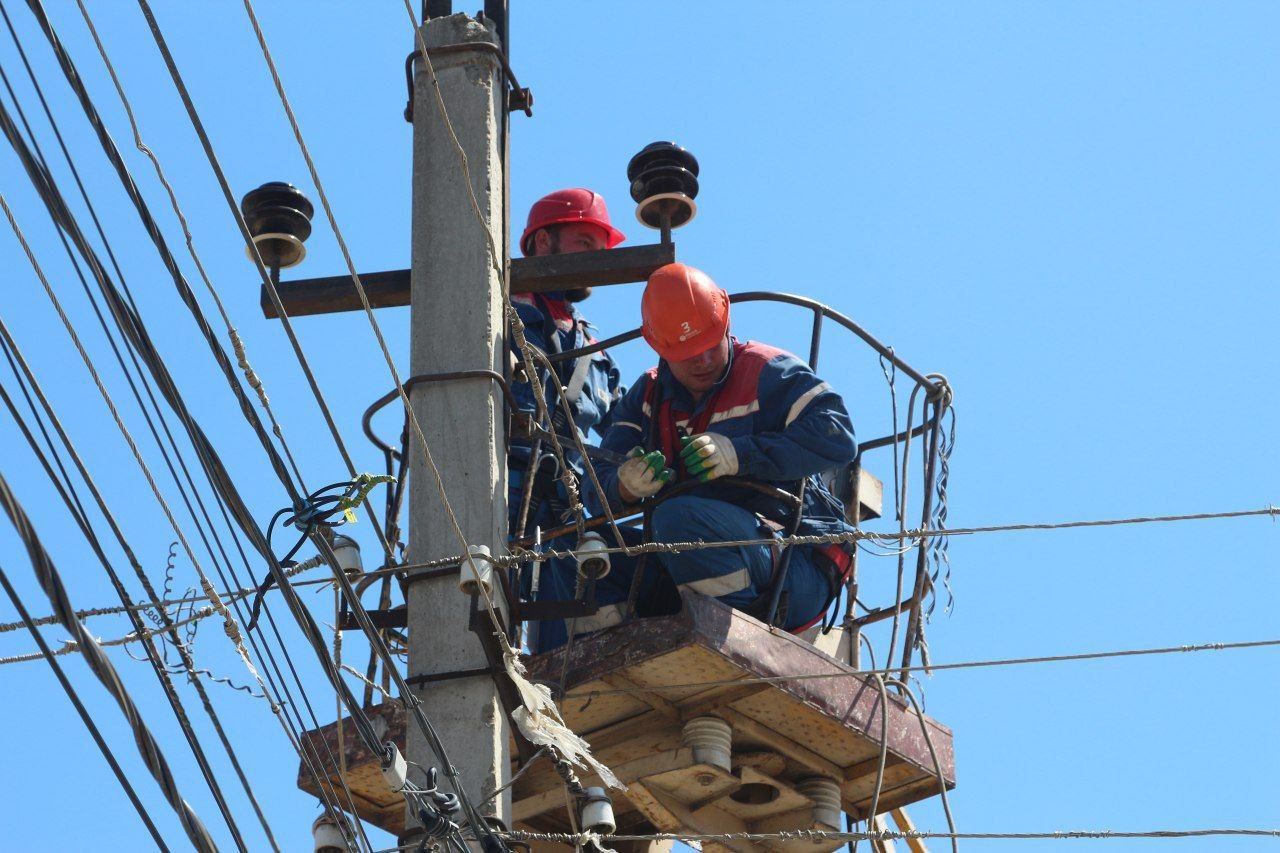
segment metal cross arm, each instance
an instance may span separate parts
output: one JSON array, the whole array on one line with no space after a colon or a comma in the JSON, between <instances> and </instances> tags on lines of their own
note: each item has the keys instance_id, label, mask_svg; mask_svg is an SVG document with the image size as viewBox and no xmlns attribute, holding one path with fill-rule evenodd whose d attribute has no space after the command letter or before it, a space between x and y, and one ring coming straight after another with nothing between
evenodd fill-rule
<instances>
[{"instance_id":1,"label":"metal cross arm","mask_svg":"<svg viewBox=\"0 0 1280 853\"><path fill-rule=\"evenodd\" d=\"M510 276L512 292L548 292L646 281L653 271L664 265L675 261L675 243L660 243L596 251L511 259ZM290 317L361 310L362 306L350 275L336 276L280 282L277 288L285 310ZM363 274L360 279L373 308L409 306L410 302L410 270L404 269ZM261 286L262 314L269 319L278 319L279 315L266 287Z\"/></svg>"}]
</instances>

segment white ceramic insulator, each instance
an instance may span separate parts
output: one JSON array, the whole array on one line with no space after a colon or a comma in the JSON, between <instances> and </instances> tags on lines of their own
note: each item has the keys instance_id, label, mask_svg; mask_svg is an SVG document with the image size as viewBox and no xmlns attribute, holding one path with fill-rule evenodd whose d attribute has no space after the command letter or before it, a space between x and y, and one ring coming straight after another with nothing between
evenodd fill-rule
<instances>
[{"instance_id":1,"label":"white ceramic insulator","mask_svg":"<svg viewBox=\"0 0 1280 853\"><path fill-rule=\"evenodd\" d=\"M490 594L493 588L492 577L492 564L490 560L490 549L484 545L468 545L468 552L469 557L460 568L459 590L468 595L477 594L482 588L484 596Z\"/></svg>"},{"instance_id":2,"label":"white ceramic insulator","mask_svg":"<svg viewBox=\"0 0 1280 853\"><path fill-rule=\"evenodd\" d=\"M840 829L842 811L839 785L835 780L819 776L802 779L796 783L795 787L798 792L813 802L812 816L815 822L824 824L834 829Z\"/></svg>"},{"instance_id":3,"label":"white ceramic insulator","mask_svg":"<svg viewBox=\"0 0 1280 853\"><path fill-rule=\"evenodd\" d=\"M345 853L348 849L348 843L342 831L333 817L326 813L319 816L313 824L314 853Z\"/></svg>"},{"instance_id":4,"label":"white ceramic insulator","mask_svg":"<svg viewBox=\"0 0 1280 853\"><path fill-rule=\"evenodd\" d=\"M363 575L363 567L358 543L351 537L340 534L334 534L331 546L341 570L350 580Z\"/></svg>"},{"instance_id":5,"label":"white ceramic insulator","mask_svg":"<svg viewBox=\"0 0 1280 853\"><path fill-rule=\"evenodd\" d=\"M730 726L719 718L706 716L692 719L683 726L682 735L684 744L692 749L694 762L718 767L726 771L731 771L731 752L732 734Z\"/></svg>"},{"instance_id":6,"label":"white ceramic insulator","mask_svg":"<svg viewBox=\"0 0 1280 853\"><path fill-rule=\"evenodd\" d=\"M602 835L612 835L616 829L616 823L611 802L603 787L591 787L586 789L588 800L583 806L580 824L584 830Z\"/></svg>"},{"instance_id":7,"label":"white ceramic insulator","mask_svg":"<svg viewBox=\"0 0 1280 853\"><path fill-rule=\"evenodd\" d=\"M610 562L610 556L607 552L607 546L602 536L594 531L589 531L582 536L577 547L577 570L580 577L598 580L608 575L611 567Z\"/></svg>"},{"instance_id":8,"label":"white ceramic insulator","mask_svg":"<svg viewBox=\"0 0 1280 853\"><path fill-rule=\"evenodd\" d=\"M393 742L388 742L384 745L386 749L381 764L381 771L385 781L393 792L401 792L407 783L407 761Z\"/></svg>"}]
</instances>

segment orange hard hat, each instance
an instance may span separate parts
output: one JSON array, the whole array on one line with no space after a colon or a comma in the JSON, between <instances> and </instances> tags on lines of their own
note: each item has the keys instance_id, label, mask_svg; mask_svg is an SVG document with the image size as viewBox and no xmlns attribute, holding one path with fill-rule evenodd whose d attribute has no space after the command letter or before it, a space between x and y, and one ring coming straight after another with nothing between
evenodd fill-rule
<instances>
[{"instance_id":1,"label":"orange hard hat","mask_svg":"<svg viewBox=\"0 0 1280 853\"><path fill-rule=\"evenodd\" d=\"M642 334L651 347L663 358L669 361L682 361L717 346L728 330L730 312L728 295L703 271L681 263L671 263L661 267L651 274L642 298Z\"/></svg>"},{"instance_id":2,"label":"orange hard hat","mask_svg":"<svg viewBox=\"0 0 1280 853\"><path fill-rule=\"evenodd\" d=\"M539 229L552 225L570 223L585 223L598 226L606 232L606 248L612 248L624 240L626 236L611 224L603 196L590 190L581 188L571 188L553 192L540 199L531 207L525 229L520 239L521 253L528 257L533 251L532 238Z\"/></svg>"}]
</instances>

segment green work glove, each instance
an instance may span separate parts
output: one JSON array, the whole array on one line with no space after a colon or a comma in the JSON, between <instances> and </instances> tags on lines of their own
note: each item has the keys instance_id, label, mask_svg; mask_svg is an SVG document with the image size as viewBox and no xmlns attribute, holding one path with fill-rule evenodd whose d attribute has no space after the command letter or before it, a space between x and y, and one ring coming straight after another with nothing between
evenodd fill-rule
<instances>
[{"instance_id":1,"label":"green work glove","mask_svg":"<svg viewBox=\"0 0 1280 853\"><path fill-rule=\"evenodd\" d=\"M642 447L636 446L627 454L628 458L618 469L618 480L621 498L628 502L652 496L674 479L674 472L666 466L667 462L664 454L659 451L646 452Z\"/></svg>"},{"instance_id":2,"label":"green work glove","mask_svg":"<svg viewBox=\"0 0 1280 853\"><path fill-rule=\"evenodd\" d=\"M681 461L690 475L702 481L707 481L721 477L736 474L739 469L738 459L732 443L728 438L720 434L707 432L694 436L685 436L681 438L682 448L680 455Z\"/></svg>"}]
</instances>

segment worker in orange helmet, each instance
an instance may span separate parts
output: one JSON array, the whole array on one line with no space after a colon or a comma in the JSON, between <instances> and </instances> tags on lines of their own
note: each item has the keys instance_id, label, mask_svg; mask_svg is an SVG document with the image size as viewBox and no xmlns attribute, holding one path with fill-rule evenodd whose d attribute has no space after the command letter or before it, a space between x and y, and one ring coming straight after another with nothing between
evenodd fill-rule
<instances>
[{"instance_id":1,"label":"worker in orange helmet","mask_svg":"<svg viewBox=\"0 0 1280 853\"><path fill-rule=\"evenodd\" d=\"M641 377L613 410L611 425L600 446L622 464L594 463L603 493L588 495L598 505L605 501L616 510L652 499L651 536L654 542L770 540L794 521L794 510L781 499L753 486L765 485L804 495L798 534L832 534L850 531L841 502L824 485L821 475L851 464L858 453L851 420L839 395L795 355L762 343L739 340L731 335L729 295L700 270L677 262L661 267L650 276L642 299L643 337L661 358L659 364ZM638 613L672 604L674 589L704 594L763 619L769 608L782 549L769 543L651 554L640 583ZM851 555L846 545L793 546L774 624L796 632L814 624L831 604L848 572ZM578 621L578 630L597 630L621 621L634 573L634 560L614 556L613 569L597 586L598 614ZM680 491L665 500L662 493L675 487Z\"/></svg>"},{"instance_id":2,"label":"worker in orange helmet","mask_svg":"<svg viewBox=\"0 0 1280 853\"><path fill-rule=\"evenodd\" d=\"M572 436L575 430L585 440L593 429L602 436L612 408L622 393L619 372L608 352L600 352L555 364L554 375L539 367L534 382L514 382L512 390L518 404L517 421L533 419L537 410L535 394L541 396L553 418L554 429L560 436ZM533 204L518 245L525 256L542 256L612 249L626 237L611 224L603 196L588 189L570 188L550 193ZM572 508L558 478L557 460L548 442L541 442L537 458L532 457L535 442L516 429L509 446L509 519L512 536L528 535L537 527L546 530L570 521ZM591 328L576 306L590 294L590 288L540 293L513 293L510 298L523 324L525 339L548 355L594 344ZM556 582L563 572L543 570L535 591L532 577L524 578L524 593L543 599L573 599L573 581ZM563 438L566 461L580 477L583 465L571 438ZM559 401L559 388L564 388L574 416L570 425ZM534 478L529 504L522 519L522 502L528 478ZM523 362L512 341L512 357L515 365ZM573 547L570 540L556 546Z\"/></svg>"}]
</instances>

